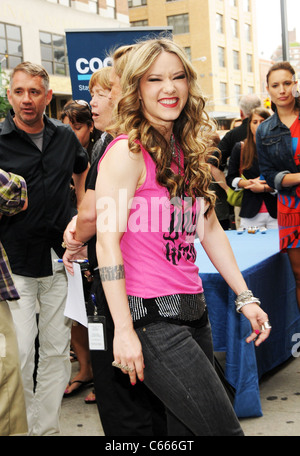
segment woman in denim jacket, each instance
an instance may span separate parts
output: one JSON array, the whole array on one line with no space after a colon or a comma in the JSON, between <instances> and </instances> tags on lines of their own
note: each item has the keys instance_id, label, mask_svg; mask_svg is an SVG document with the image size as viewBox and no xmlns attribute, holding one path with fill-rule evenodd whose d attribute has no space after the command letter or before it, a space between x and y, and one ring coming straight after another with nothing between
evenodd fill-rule
<instances>
[{"instance_id":1,"label":"woman in denim jacket","mask_svg":"<svg viewBox=\"0 0 300 456\"><path fill-rule=\"evenodd\" d=\"M275 188L278 192L278 220L280 244L280 249L288 253L292 268L296 281L298 306L300 310L300 103L295 71L289 62L278 62L271 67L267 75L267 89L271 98L274 115L261 124L257 131L256 141L260 170L269 186Z\"/></svg>"}]
</instances>

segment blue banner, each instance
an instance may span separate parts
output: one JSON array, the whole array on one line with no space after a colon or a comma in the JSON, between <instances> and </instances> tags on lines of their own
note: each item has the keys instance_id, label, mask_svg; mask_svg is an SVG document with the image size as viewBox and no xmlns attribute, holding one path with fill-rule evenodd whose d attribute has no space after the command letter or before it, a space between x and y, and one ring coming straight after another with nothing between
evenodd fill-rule
<instances>
[{"instance_id":1,"label":"blue banner","mask_svg":"<svg viewBox=\"0 0 300 456\"><path fill-rule=\"evenodd\" d=\"M120 46L134 43L143 38L152 38L162 34L172 35L172 27L131 27L133 28L115 29L87 30L66 30L66 36L72 91L72 99L83 99L90 103L89 82L92 74L96 71L105 66L111 65L110 53Z\"/></svg>"}]
</instances>

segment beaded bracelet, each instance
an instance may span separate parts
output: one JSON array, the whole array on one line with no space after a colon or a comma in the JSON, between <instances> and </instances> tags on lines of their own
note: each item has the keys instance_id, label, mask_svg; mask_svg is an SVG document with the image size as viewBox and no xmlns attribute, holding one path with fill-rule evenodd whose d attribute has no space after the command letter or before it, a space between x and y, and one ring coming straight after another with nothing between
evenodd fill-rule
<instances>
[{"instance_id":1,"label":"beaded bracelet","mask_svg":"<svg viewBox=\"0 0 300 456\"><path fill-rule=\"evenodd\" d=\"M252 291L250 290L245 290L237 296L236 301L235 299L236 311L241 314L241 310L245 305L254 303L260 306L261 303L259 299L254 297Z\"/></svg>"}]
</instances>

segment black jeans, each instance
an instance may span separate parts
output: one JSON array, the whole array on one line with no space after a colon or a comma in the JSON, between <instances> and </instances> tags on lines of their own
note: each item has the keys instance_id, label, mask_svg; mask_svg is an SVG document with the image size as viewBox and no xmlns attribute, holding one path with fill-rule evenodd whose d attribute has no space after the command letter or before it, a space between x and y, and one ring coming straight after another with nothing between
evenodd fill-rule
<instances>
[{"instance_id":1,"label":"black jeans","mask_svg":"<svg viewBox=\"0 0 300 456\"><path fill-rule=\"evenodd\" d=\"M167 322L158 322L136 329L142 344L145 367L145 383L161 400L166 406L168 418L168 435L175 436L191 435L200 436L225 436L244 435L230 401L216 372L213 365L213 351L210 325L206 310L197 328L183 325L171 324Z\"/></svg>"},{"instance_id":2,"label":"black jeans","mask_svg":"<svg viewBox=\"0 0 300 456\"><path fill-rule=\"evenodd\" d=\"M165 436L167 429L165 407L157 397L142 383L138 381L135 386L131 385L128 376L111 365L114 359L113 350L114 325L109 310L100 279L98 274L96 274L91 288L91 293L95 294L97 303L98 314L106 317L106 327L107 347L107 351L91 351L91 357L96 398L99 413L105 436ZM94 308L91 299L89 299L88 306L88 314L93 316Z\"/></svg>"}]
</instances>

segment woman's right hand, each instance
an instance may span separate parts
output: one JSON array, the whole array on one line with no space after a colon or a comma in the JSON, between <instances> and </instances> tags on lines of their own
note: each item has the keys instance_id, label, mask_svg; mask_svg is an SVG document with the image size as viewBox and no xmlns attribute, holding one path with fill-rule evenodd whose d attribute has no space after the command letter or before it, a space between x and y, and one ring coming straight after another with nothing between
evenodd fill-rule
<instances>
[{"instance_id":1,"label":"woman's right hand","mask_svg":"<svg viewBox=\"0 0 300 456\"><path fill-rule=\"evenodd\" d=\"M87 258L87 247L81 244L81 248L75 252L71 250L67 249L66 249L62 259L65 267L66 267L67 271L72 275L74 275L73 262L73 261L80 260L86 260Z\"/></svg>"},{"instance_id":2,"label":"woman's right hand","mask_svg":"<svg viewBox=\"0 0 300 456\"><path fill-rule=\"evenodd\" d=\"M144 381L144 360L143 356L141 343L132 325L130 325L130 328L120 329L115 328L115 333L113 345L114 351L114 361L119 364L126 366L132 370L128 371L121 369L123 373L128 374L132 385L136 385L137 377L140 381Z\"/></svg>"}]
</instances>

